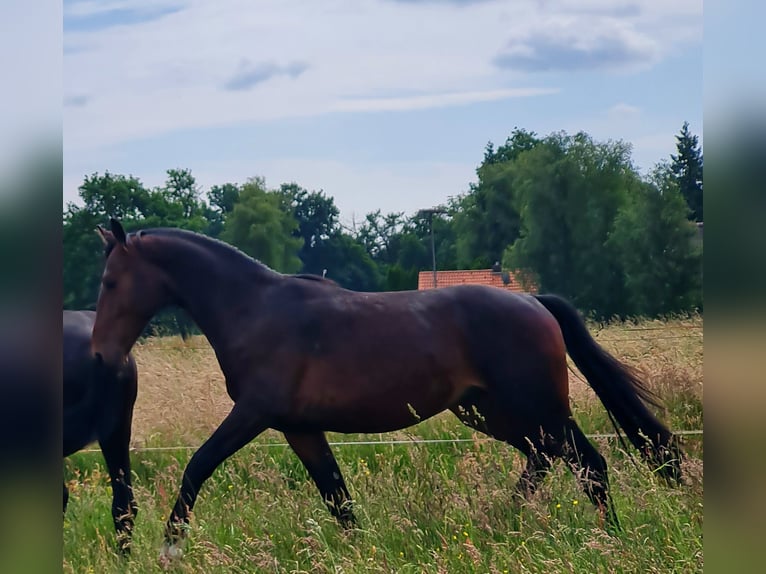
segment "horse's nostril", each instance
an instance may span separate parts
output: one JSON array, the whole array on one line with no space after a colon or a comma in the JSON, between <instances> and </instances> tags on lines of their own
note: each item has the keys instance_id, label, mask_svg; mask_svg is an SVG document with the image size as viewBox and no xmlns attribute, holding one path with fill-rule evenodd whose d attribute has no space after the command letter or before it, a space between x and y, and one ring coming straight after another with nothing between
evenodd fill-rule
<instances>
[{"instance_id":1,"label":"horse's nostril","mask_svg":"<svg viewBox=\"0 0 766 574\"><path fill-rule=\"evenodd\" d=\"M102 353L96 352L95 354L95 358L98 363L103 364L103 358L101 354Z\"/></svg>"}]
</instances>

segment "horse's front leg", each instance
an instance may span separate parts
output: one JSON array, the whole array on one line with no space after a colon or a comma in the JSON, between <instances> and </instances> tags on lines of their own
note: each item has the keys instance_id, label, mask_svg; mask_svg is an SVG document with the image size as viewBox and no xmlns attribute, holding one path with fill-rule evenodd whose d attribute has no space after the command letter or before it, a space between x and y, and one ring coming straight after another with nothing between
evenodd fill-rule
<instances>
[{"instance_id":1,"label":"horse's front leg","mask_svg":"<svg viewBox=\"0 0 766 574\"><path fill-rule=\"evenodd\" d=\"M111 481L113 495L112 512L118 546L121 552L129 553L132 540L134 521L138 511L134 498L132 489L129 450L131 416L122 424L107 438L99 440L100 447L104 456Z\"/></svg>"},{"instance_id":2,"label":"horse's front leg","mask_svg":"<svg viewBox=\"0 0 766 574\"><path fill-rule=\"evenodd\" d=\"M213 434L193 455L184 472L179 495L166 525L165 542L160 559L174 558L180 554L179 543L184 537L189 521L190 512L193 508L201 486L221 463L243 447L259 434L268 428L268 421L257 404L241 398Z\"/></svg>"},{"instance_id":3,"label":"horse's front leg","mask_svg":"<svg viewBox=\"0 0 766 574\"><path fill-rule=\"evenodd\" d=\"M351 528L357 523L353 511L351 497L338 466L323 432L291 433L285 432L285 437L292 448L306 468L320 492L330 512L340 523L345 528Z\"/></svg>"}]
</instances>

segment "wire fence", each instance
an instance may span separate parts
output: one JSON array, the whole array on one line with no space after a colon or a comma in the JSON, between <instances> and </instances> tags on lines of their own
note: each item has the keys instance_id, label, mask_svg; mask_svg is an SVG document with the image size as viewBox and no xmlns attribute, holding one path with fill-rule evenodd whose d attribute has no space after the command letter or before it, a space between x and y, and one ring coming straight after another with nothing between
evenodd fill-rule
<instances>
[{"instance_id":1,"label":"wire fence","mask_svg":"<svg viewBox=\"0 0 766 574\"><path fill-rule=\"evenodd\" d=\"M328 442L331 447L376 446L426 445L435 444L452 444L502 442L489 437L429 439L413 437L408 439L374 440L340 441ZM196 450L202 445L177 445L175 446L138 447L131 447L130 452L150 452ZM254 442L249 445L261 448L282 448L290 446L285 442L262 443ZM683 430L673 431L676 436L703 436L703 429ZM590 439L615 439L619 437L616 433L595 433L585 435ZM100 449L84 449L78 452L89 453L100 453Z\"/></svg>"}]
</instances>

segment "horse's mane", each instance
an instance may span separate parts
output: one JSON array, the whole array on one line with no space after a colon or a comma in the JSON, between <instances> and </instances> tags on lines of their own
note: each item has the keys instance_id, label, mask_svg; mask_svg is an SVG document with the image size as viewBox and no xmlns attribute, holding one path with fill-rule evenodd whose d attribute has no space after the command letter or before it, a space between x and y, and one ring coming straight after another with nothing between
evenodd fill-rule
<instances>
[{"instance_id":1,"label":"horse's mane","mask_svg":"<svg viewBox=\"0 0 766 574\"><path fill-rule=\"evenodd\" d=\"M140 241L143 236L155 236L175 238L191 244L210 252L214 253L217 258L229 260L235 263L244 264L254 264L266 270L273 271L263 263L253 258L237 248L218 239L196 232L182 229L161 227L159 228L151 228L139 230L129 234L129 238L134 238L140 250ZM110 246L107 246L107 250L111 250Z\"/></svg>"},{"instance_id":2,"label":"horse's mane","mask_svg":"<svg viewBox=\"0 0 766 574\"><path fill-rule=\"evenodd\" d=\"M251 257L235 247L216 238L192 231L182 229L161 227L145 229L130 233L129 236L140 240L142 236L154 235L159 236L175 237L213 251L220 257L233 258L242 262L254 263L269 270L265 264ZM291 274L290 276L299 279L319 282L339 287L340 285L331 279L318 275L306 273ZM105 247L105 255L107 258L114 247L114 243L110 242Z\"/></svg>"},{"instance_id":3,"label":"horse's mane","mask_svg":"<svg viewBox=\"0 0 766 574\"><path fill-rule=\"evenodd\" d=\"M320 282L329 284L335 286L340 286L338 283L331 279L321 276L314 274L302 273L300 274L294 274L290 276L292 277L305 280Z\"/></svg>"}]
</instances>

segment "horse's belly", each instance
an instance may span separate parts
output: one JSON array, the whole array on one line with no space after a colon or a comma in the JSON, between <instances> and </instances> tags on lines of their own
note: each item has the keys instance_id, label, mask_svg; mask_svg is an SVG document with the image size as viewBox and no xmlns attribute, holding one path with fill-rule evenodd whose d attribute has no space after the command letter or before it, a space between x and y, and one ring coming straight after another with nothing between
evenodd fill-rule
<instances>
[{"instance_id":1,"label":"horse's belly","mask_svg":"<svg viewBox=\"0 0 766 574\"><path fill-rule=\"evenodd\" d=\"M323 430L347 433L358 432L365 433L393 431L411 426L429 418L451 407L470 386L478 386L478 381L469 376L445 376L442 372L438 375L384 377L371 376L365 377L351 377L345 380L330 381L317 379L305 381L296 397L292 414L296 421L303 421Z\"/></svg>"}]
</instances>

